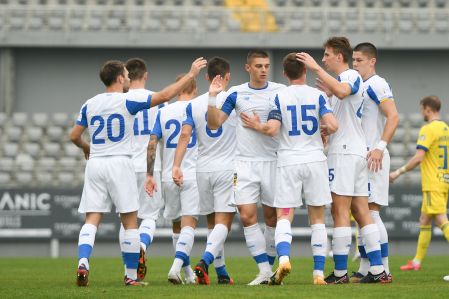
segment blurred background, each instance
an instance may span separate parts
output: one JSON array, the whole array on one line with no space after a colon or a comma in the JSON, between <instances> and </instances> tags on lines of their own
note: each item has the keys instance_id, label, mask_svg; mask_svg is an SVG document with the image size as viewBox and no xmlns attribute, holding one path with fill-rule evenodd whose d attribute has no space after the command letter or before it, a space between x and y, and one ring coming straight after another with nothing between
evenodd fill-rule
<instances>
[{"instance_id":1,"label":"blurred background","mask_svg":"<svg viewBox=\"0 0 449 299\"><path fill-rule=\"evenodd\" d=\"M449 122L449 1L441 0L166 0L0 0L0 256L30 255L35 256L76 256L76 242L83 217L77 213L83 183L85 162L79 149L70 143L68 135L81 106L86 100L105 90L98 76L99 69L106 60L140 57L146 61L149 69L148 89L157 91L174 80L177 75L188 70L193 59L200 56L208 58L218 55L231 61L232 74L231 85L236 85L249 80L244 68L248 48L262 48L269 52L271 59L271 81L286 83L282 75L282 58L291 51L307 51L320 62L323 54L322 44L330 36L347 36L353 45L368 41L375 44L380 52L376 71L390 83L402 119L390 148L392 170L398 168L414 153L417 136L423 121L419 111L419 102L425 95L438 95L443 102L442 117ZM419 169L403 175L391 189L391 207L382 212L393 242L391 252L413 254L418 230L418 220L421 198ZM115 215L108 215L97 234L98 254L111 255L118 254L118 222ZM294 233L304 244L308 242L310 233L305 209L298 209ZM239 222L237 217L230 237L236 243L233 254L247 254ZM434 229L437 242L431 246L430 253L447 252L440 230ZM158 236L162 241L170 241L170 224L160 218ZM207 92L207 84L202 75L198 78L198 94ZM207 234L203 225L197 234L202 238ZM159 250L160 255L168 254L162 244ZM313 86L315 79L311 73L307 80ZM308 254L308 244L302 253Z\"/></svg>"}]
</instances>

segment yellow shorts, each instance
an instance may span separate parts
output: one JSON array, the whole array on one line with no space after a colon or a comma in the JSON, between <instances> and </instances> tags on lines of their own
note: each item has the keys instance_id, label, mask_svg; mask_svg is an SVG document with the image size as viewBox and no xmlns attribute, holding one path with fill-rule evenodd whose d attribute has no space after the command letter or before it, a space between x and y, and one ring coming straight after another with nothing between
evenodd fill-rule
<instances>
[{"instance_id":1,"label":"yellow shorts","mask_svg":"<svg viewBox=\"0 0 449 299\"><path fill-rule=\"evenodd\" d=\"M448 192L432 191L423 191L423 198L421 211L426 214L446 214L447 212Z\"/></svg>"}]
</instances>

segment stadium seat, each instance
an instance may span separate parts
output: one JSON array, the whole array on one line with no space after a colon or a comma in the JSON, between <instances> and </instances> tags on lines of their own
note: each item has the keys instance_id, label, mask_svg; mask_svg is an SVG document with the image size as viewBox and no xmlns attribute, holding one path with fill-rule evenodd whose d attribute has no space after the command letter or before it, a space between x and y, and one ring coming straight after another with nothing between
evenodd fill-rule
<instances>
[{"instance_id":1,"label":"stadium seat","mask_svg":"<svg viewBox=\"0 0 449 299\"><path fill-rule=\"evenodd\" d=\"M59 172L57 176L59 183L69 185L74 185L75 181L75 177L73 173L69 172Z\"/></svg>"},{"instance_id":2,"label":"stadium seat","mask_svg":"<svg viewBox=\"0 0 449 299\"><path fill-rule=\"evenodd\" d=\"M405 150L404 144L402 143L391 143L388 145L388 149L391 156L401 156L404 154Z\"/></svg>"},{"instance_id":3,"label":"stadium seat","mask_svg":"<svg viewBox=\"0 0 449 299\"><path fill-rule=\"evenodd\" d=\"M408 157L414 155L416 152L416 140L415 142L411 141L407 144L407 148L408 154L404 154Z\"/></svg>"},{"instance_id":4,"label":"stadium seat","mask_svg":"<svg viewBox=\"0 0 449 299\"><path fill-rule=\"evenodd\" d=\"M1 157L0 160L0 170L5 172L9 172L13 170L14 170L14 161L12 158L6 157Z\"/></svg>"},{"instance_id":5,"label":"stadium seat","mask_svg":"<svg viewBox=\"0 0 449 299\"><path fill-rule=\"evenodd\" d=\"M398 127L396 130L396 131L393 137L393 140L397 142L401 142L403 141L406 134L405 133L405 129L401 127Z\"/></svg>"},{"instance_id":6,"label":"stadium seat","mask_svg":"<svg viewBox=\"0 0 449 299\"><path fill-rule=\"evenodd\" d=\"M320 32L322 29L323 24L322 21L322 17L323 19L321 12L311 12L309 18L309 27L311 31L316 32Z\"/></svg>"},{"instance_id":7,"label":"stadium seat","mask_svg":"<svg viewBox=\"0 0 449 299\"><path fill-rule=\"evenodd\" d=\"M77 178L79 182L80 185L82 185L84 181L84 172L81 171L77 173Z\"/></svg>"},{"instance_id":8,"label":"stadium seat","mask_svg":"<svg viewBox=\"0 0 449 299\"><path fill-rule=\"evenodd\" d=\"M334 11L336 12L330 12L327 19L328 23L328 29L332 32L336 32L341 30L342 24L342 16L340 12Z\"/></svg>"},{"instance_id":9,"label":"stadium seat","mask_svg":"<svg viewBox=\"0 0 449 299\"><path fill-rule=\"evenodd\" d=\"M165 21L165 26L168 31L177 31L180 29L181 25L181 16L172 15L172 16L166 18Z\"/></svg>"},{"instance_id":10,"label":"stadium seat","mask_svg":"<svg viewBox=\"0 0 449 299\"><path fill-rule=\"evenodd\" d=\"M321 6L324 1L325 0L311 0L312 5L315 6Z\"/></svg>"},{"instance_id":11,"label":"stadium seat","mask_svg":"<svg viewBox=\"0 0 449 299\"><path fill-rule=\"evenodd\" d=\"M410 171L412 172L408 173L408 183L411 185L416 186L420 186L421 184L421 175L419 171Z\"/></svg>"},{"instance_id":12,"label":"stadium seat","mask_svg":"<svg viewBox=\"0 0 449 299\"><path fill-rule=\"evenodd\" d=\"M378 28L378 14L374 13L365 13L364 20L364 30L367 32L373 32L377 30Z\"/></svg>"},{"instance_id":13,"label":"stadium seat","mask_svg":"<svg viewBox=\"0 0 449 299\"><path fill-rule=\"evenodd\" d=\"M48 124L48 115L45 113L35 113L33 114L32 115L32 123L34 126L43 127L47 126Z\"/></svg>"},{"instance_id":14,"label":"stadium seat","mask_svg":"<svg viewBox=\"0 0 449 299\"><path fill-rule=\"evenodd\" d=\"M91 15L88 19L87 25L88 23L88 29L93 31L97 31L101 29L103 23L101 18L100 18L96 15Z\"/></svg>"},{"instance_id":15,"label":"stadium seat","mask_svg":"<svg viewBox=\"0 0 449 299\"><path fill-rule=\"evenodd\" d=\"M77 160L71 157L62 157L58 162L58 169L63 170L71 170L77 167L78 165Z\"/></svg>"},{"instance_id":16,"label":"stadium seat","mask_svg":"<svg viewBox=\"0 0 449 299\"><path fill-rule=\"evenodd\" d=\"M129 29L138 30L139 30L142 28L143 18L143 12L141 11L130 11L125 19L125 21Z\"/></svg>"},{"instance_id":17,"label":"stadium seat","mask_svg":"<svg viewBox=\"0 0 449 299\"><path fill-rule=\"evenodd\" d=\"M446 6L447 0L435 0L435 3L438 8L442 8Z\"/></svg>"},{"instance_id":18,"label":"stadium seat","mask_svg":"<svg viewBox=\"0 0 449 299\"><path fill-rule=\"evenodd\" d=\"M160 31L162 27L162 23L160 19L159 18L155 18L151 17L145 21L145 29L147 29L151 31Z\"/></svg>"},{"instance_id":19,"label":"stadium seat","mask_svg":"<svg viewBox=\"0 0 449 299\"><path fill-rule=\"evenodd\" d=\"M365 1L365 6L368 7L374 7L374 6L376 2L376 0L365 0L364 3Z\"/></svg>"},{"instance_id":20,"label":"stadium seat","mask_svg":"<svg viewBox=\"0 0 449 299\"><path fill-rule=\"evenodd\" d=\"M300 7L304 6L305 2L305 0L291 0L292 4L295 6Z\"/></svg>"},{"instance_id":21,"label":"stadium seat","mask_svg":"<svg viewBox=\"0 0 449 299\"><path fill-rule=\"evenodd\" d=\"M30 141L35 142L39 142L42 140L43 136L43 129L40 127L28 127L26 130L27 140Z\"/></svg>"},{"instance_id":22,"label":"stadium seat","mask_svg":"<svg viewBox=\"0 0 449 299\"><path fill-rule=\"evenodd\" d=\"M8 121L9 118L8 117L6 114L7 113L1 112L0 113L0 127L1 127L5 126Z\"/></svg>"},{"instance_id":23,"label":"stadium seat","mask_svg":"<svg viewBox=\"0 0 449 299\"><path fill-rule=\"evenodd\" d=\"M83 29L84 25L84 13L81 11L77 12L72 12L72 13L68 20L69 20L69 25L70 29L76 31L80 31Z\"/></svg>"},{"instance_id":24,"label":"stadium seat","mask_svg":"<svg viewBox=\"0 0 449 299\"><path fill-rule=\"evenodd\" d=\"M44 143L43 146L44 155L50 157L55 157L55 158L59 157L60 153L60 146L58 143L54 143L48 142L50 143Z\"/></svg>"},{"instance_id":25,"label":"stadium seat","mask_svg":"<svg viewBox=\"0 0 449 299\"><path fill-rule=\"evenodd\" d=\"M53 171L55 169L56 163L56 159L51 157L42 157L44 158L39 159L36 164L37 168L40 169L49 171Z\"/></svg>"},{"instance_id":26,"label":"stadium seat","mask_svg":"<svg viewBox=\"0 0 449 299\"><path fill-rule=\"evenodd\" d=\"M402 157L391 157L390 162L390 167L392 171L397 169L404 165L405 161L406 160Z\"/></svg>"},{"instance_id":27,"label":"stadium seat","mask_svg":"<svg viewBox=\"0 0 449 299\"><path fill-rule=\"evenodd\" d=\"M64 21L65 13L62 9L61 11L53 11L47 19L48 27L52 30L59 30L63 29L65 24Z\"/></svg>"},{"instance_id":28,"label":"stadium seat","mask_svg":"<svg viewBox=\"0 0 449 299\"><path fill-rule=\"evenodd\" d=\"M107 24L107 29L116 31L117 30L121 29L122 25L122 23L121 19L113 17L108 17L106 22Z\"/></svg>"},{"instance_id":29,"label":"stadium seat","mask_svg":"<svg viewBox=\"0 0 449 299\"><path fill-rule=\"evenodd\" d=\"M410 113L407 118L409 118L408 119L410 126L417 128L417 127L421 127L424 123L422 115L419 113Z\"/></svg>"},{"instance_id":30,"label":"stadium seat","mask_svg":"<svg viewBox=\"0 0 449 299\"><path fill-rule=\"evenodd\" d=\"M53 185L54 181L54 180L53 176L51 172L48 172L36 171L35 174L36 179L38 183L42 186L48 186Z\"/></svg>"},{"instance_id":31,"label":"stadium seat","mask_svg":"<svg viewBox=\"0 0 449 299\"><path fill-rule=\"evenodd\" d=\"M68 114L64 113L54 113L52 116L52 124L57 125L55 126L60 126L65 127L69 125L69 119Z\"/></svg>"},{"instance_id":32,"label":"stadium seat","mask_svg":"<svg viewBox=\"0 0 449 299\"><path fill-rule=\"evenodd\" d=\"M15 158L15 162L16 168L20 170L31 171L34 169L34 160L29 154L25 153L22 152L22 153L17 154Z\"/></svg>"},{"instance_id":33,"label":"stadium seat","mask_svg":"<svg viewBox=\"0 0 449 299\"><path fill-rule=\"evenodd\" d=\"M303 13L301 12L296 12L291 15L289 23L288 22L290 31L300 32L304 30L305 26L305 17Z\"/></svg>"},{"instance_id":34,"label":"stadium seat","mask_svg":"<svg viewBox=\"0 0 449 299\"><path fill-rule=\"evenodd\" d=\"M353 7L357 6L358 1L356 0L348 0L346 1L349 7Z\"/></svg>"},{"instance_id":35,"label":"stadium seat","mask_svg":"<svg viewBox=\"0 0 449 299\"><path fill-rule=\"evenodd\" d=\"M353 11L350 11L346 13L345 21L346 25L346 30L349 32L357 32L359 29L358 13Z\"/></svg>"},{"instance_id":36,"label":"stadium seat","mask_svg":"<svg viewBox=\"0 0 449 299\"><path fill-rule=\"evenodd\" d=\"M287 0L274 0L274 4L277 6L283 7L284 6L287 4Z\"/></svg>"},{"instance_id":37,"label":"stadium seat","mask_svg":"<svg viewBox=\"0 0 449 299\"><path fill-rule=\"evenodd\" d=\"M333 7L335 7L339 5L340 1L341 0L328 0L328 4Z\"/></svg>"},{"instance_id":38,"label":"stadium seat","mask_svg":"<svg viewBox=\"0 0 449 299\"><path fill-rule=\"evenodd\" d=\"M33 176L31 172L25 171L19 171L18 173L17 171L15 175L16 181L19 185L29 185L31 184L33 180Z\"/></svg>"},{"instance_id":39,"label":"stadium seat","mask_svg":"<svg viewBox=\"0 0 449 299\"><path fill-rule=\"evenodd\" d=\"M208 16L206 19L206 26L209 31L216 31L220 28L221 24L221 19L213 16Z\"/></svg>"},{"instance_id":40,"label":"stadium seat","mask_svg":"<svg viewBox=\"0 0 449 299\"><path fill-rule=\"evenodd\" d=\"M11 126L6 129L6 135L8 138L8 140L17 142L21 139L23 130L21 129L23 128L19 127Z\"/></svg>"},{"instance_id":41,"label":"stadium seat","mask_svg":"<svg viewBox=\"0 0 449 299\"><path fill-rule=\"evenodd\" d=\"M13 125L22 127L27 125L28 121L28 116L26 113L20 112L16 112L12 114L12 118L11 121Z\"/></svg>"},{"instance_id":42,"label":"stadium seat","mask_svg":"<svg viewBox=\"0 0 449 299\"><path fill-rule=\"evenodd\" d=\"M2 172L0 172L0 185L5 186L11 183L12 182L11 177L12 176L8 173Z\"/></svg>"},{"instance_id":43,"label":"stadium seat","mask_svg":"<svg viewBox=\"0 0 449 299\"><path fill-rule=\"evenodd\" d=\"M412 15L408 13L403 13L400 15L399 22L399 27L400 31L405 32L410 32L413 28L413 22Z\"/></svg>"},{"instance_id":44,"label":"stadium seat","mask_svg":"<svg viewBox=\"0 0 449 299\"><path fill-rule=\"evenodd\" d=\"M50 141L59 142L60 142L63 137L64 133L64 131L62 127L58 126L49 126L46 131L47 133L47 135Z\"/></svg>"},{"instance_id":45,"label":"stadium seat","mask_svg":"<svg viewBox=\"0 0 449 299\"><path fill-rule=\"evenodd\" d=\"M40 152L40 145L37 143L31 142L29 143L25 143L23 146L24 149L26 153L30 155L31 157L35 158L39 156Z\"/></svg>"},{"instance_id":46,"label":"stadium seat","mask_svg":"<svg viewBox=\"0 0 449 299\"><path fill-rule=\"evenodd\" d=\"M431 16L427 13L422 12L417 15L417 27L420 32L427 32L430 30L431 24Z\"/></svg>"},{"instance_id":47,"label":"stadium seat","mask_svg":"<svg viewBox=\"0 0 449 299\"><path fill-rule=\"evenodd\" d=\"M29 18L28 19L27 28L33 30L38 30L42 28L44 23L42 18L40 17L34 16Z\"/></svg>"},{"instance_id":48,"label":"stadium seat","mask_svg":"<svg viewBox=\"0 0 449 299\"><path fill-rule=\"evenodd\" d=\"M73 143L69 142L63 145L64 154L68 157L78 158L82 156L82 150L75 146Z\"/></svg>"},{"instance_id":49,"label":"stadium seat","mask_svg":"<svg viewBox=\"0 0 449 299\"><path fill-rule=\"evenodd\" d=\"M418 6L421 7L427 7L429 3L429 1L427 0L417 0Z\"/></svg>"},{"instance_id":50,"label":"stadium seat","mask_svg":"<svg viewBox=\"0 0 449 299\"><path fill-rule=\"evenodd\" d=\"M17 11L12 11L11 15L9 17L9 28L13 30L19 30L23 29L25 22L26 18L25 13L27 11L23 10L21 11L19 10Z\"/></svg>"},{"instance_id":51,"label":"stadium seat","mask_svg":"<svg viewBox=\"0 0 449 299\"><path fill-rule=\"evenodd\" d=\"M408 135L408 139L411 143L412 142L416 143L420 130L420 128L411 128L410 130L409 128Z\"/></svg>"},{"instance_id":52,"label":"stadium seat","mask_svg":"<svg viewBox=\"0 0 449 299\"><path fill-rule=\"evenodd\" d=\"M391 12L384 12L383 17L382 28L383 26L383 31L387 33L391 33L395 28L395 20Z\"/></svg>"},{"instance_id":53,"label":"stadium seat","mask_svg":"<svg viewBox=\"0 0 449 299\"><path fill-rule=\"evenodd\" d=\"M448 31L448 27L449 23L448 21L449 15L448 15L444 13L437 13L435 16L435 28L437 32L441 33L445 33Z\"/></svg>"}]
</instances>

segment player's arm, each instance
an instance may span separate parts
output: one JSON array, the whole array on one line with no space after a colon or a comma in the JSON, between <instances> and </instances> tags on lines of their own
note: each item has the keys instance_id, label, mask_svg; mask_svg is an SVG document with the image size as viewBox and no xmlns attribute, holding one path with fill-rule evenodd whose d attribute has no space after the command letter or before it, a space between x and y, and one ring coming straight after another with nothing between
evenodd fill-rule
<instances>
[{"instance_id":1,"label":"player's arm","mask_svg":"<svg viewBox=\"0 0 449 299\"><path fill-rule=\"evenodd\" d=\"M326 93L330 93L334 95L341 100L348 96L348 95L353 94L353 89L349 83L344 82L340 82L332 76L325 71L308 53L302 52L296 54L297 60L305 64L307 68L316 73L316 74L319 79L319 81L325 88Z\"/></svg>"},{"instance_id":2,"label":"player's arm","mask_svg":"<svg viewBox=\"0 0 449 299\"><path fill-rule=\"evenodd\" d=\"M394 101L389 99L383 99L379 105L379 107L382 112L386 117L386 121L383 133L382 134L381 139L374 149L369 152L367 157L368 159L368 167L369 169L377 172L380 169L382 169L382 164L383 154L388 143L390 143L392 139L397 127L399 123L399 117L396 106Z\"/></svg>"},{"instance_id":3,"label":"player's arm","mask_svg":"<svg viewBox=\"0 0 449 299\"><path fill-rule=\"evenodd\" d=\"M279 110L272 110L269 114L268 119L266 123L261 123L258 115L253 112L253 117L247 114L242 112L240 116L243 123L245 127L250 128L259 132L265 135L273 137L277 135L279 131L281 126L282 118L281 114Z\"/></svg>"},{"instance_id":4,"label":"player's arm","mask_svg":"<svg viewBox=\"0 0 449 299\"><path fill-rule=\"evenodd\" d=\"M159 139L162 137L162 129L160 119L160 111L158 111L152 131L148 145L147 150L147 176L145 184L145 189L148 194L152 197L153 196L153 192L157 192L158 187L154 179L154 167L156 156L156 152Z\"/></svg>"},{"instance_id":5,"label":"player's arm","mask_svg":"<svg viewBox=\"0 0 449 299\"><path fill-rule=\"evenodd\" d=\"M151 100L151 107L156 106L169 100L174 97L178 94L199 74L200 70L206 66L207 62L203 57L199 57L192 64L190 71L185 75L178 81L166 87L160 91L153 94Z\"/></svg>"},{"instance_id":6,"label":"player's arm","mask_svg":"<svg viewBox=\"0 0 449 299\"><path fill-rule=\"evenodd\" d=\"M426 152L424 149L417 149L415 154L406 164L395 171L390 173L389 178L390 176L390 182L392 183L401 175L407 172L412 170L418 166L424 160Z\"/></svg>"},{"instance_id":7,"label":"player's arm","mask_svg":"<svg viewBox=\"0 0 449 299\"><path fill-rule=\"evenodd\" d=\"M234 94L229 95L224 104L221 110L217 108L216 102L216 98L219 93L224 90L223 78L218 75L212 81L209 88L208 113L207 111L207 125L210 129L215 130L221 127L221 126L227 119L230 113L235 106L235 99L233 104L228 102L229 97Z\"/></svg>"},{"instance_id":8,"label":"player's arm","mask_svg":"<svg viewBox=\"0 0 449 299\"><path fill-rule=\"evenodd\" d=\"M81 109L78 119L77 119L75 124L70 133L69 137L72 142L73 143L78 147L82 149L86 160L90 159L89 158L90 152L90 144L85 141L82 139L82 135L85 130L88 126L87 117L87 104L84 104Z\"/></svg>"},{"instance_id":9,"label":"player's arm","mask_svg":"<svg viewBox=\"0 0 449 299\"><path fill-rule=\"evenodd\" d=\"M323 95L319 95L319 105L320 127L320 132L322 136L323 141L324 145L326 142L324 141L325 137L336 132L338 129L338 122L327 103L326 100Z\"/></svg>"},{"instance_id":10,"label":"player's arm","mask_svg":"<svg viewBox=\"0 0 449 299\"><path fill-rule=\"evenodd\" d=\"M183 182L183 175L181 167L181 164L186 152L189 143L191 138L194 126L194 123L192 115L192 106L190 102L186 108L186 118L183 122L181 133L176 147L175 153L172 170L172 176L173 180L178 186L182 186Z\"/></svg>"}]
</instances>

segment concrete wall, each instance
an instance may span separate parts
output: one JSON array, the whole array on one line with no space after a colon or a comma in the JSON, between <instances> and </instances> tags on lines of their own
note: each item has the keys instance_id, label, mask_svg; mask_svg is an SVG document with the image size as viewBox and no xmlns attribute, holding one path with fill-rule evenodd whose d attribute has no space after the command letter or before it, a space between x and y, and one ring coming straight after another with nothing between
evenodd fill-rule
<instances>
[{"instance_id":1,"label":"concrete wall","mask_svg":"<svg viewBox=\"0 0 449 299\"><path fill-rule=\"evenodd\" d=\"M232 77L231 84L240 84L248 79L243 67L247 50L191 49L155 49L149 50L135 49L79 49L57 48L18 48L14 50L16 71L14 111L37 112L64 112L77 113L83 102L94 95L103 91L103 87L98 77L98 71L103 62L109 59L118 59L125 60L131 57L140 57L146 60L149 66L150 76L149 89L159 90L174 79L178 73L188 71L191 62L195 57L202 56L209 58L215 55L219 55L229 59L232 65ZM386 50L380 52L378 67L378 73L389 81L395 95L400 111L406 114L419 111L418 106L419 101L423 96L434 94L443 99L443 112L449 112L448 106L449 86L449 73L447 69L449 65L449 56L447 51L436 51ZM272 81L286 82L282 76L282 58L289 50L272 50ZM207 83L200 77L198 84L200 93L206 92ZM321 60L322 50L311 50L310 53L317 59ZM314 76L309 76L309 83L314 84Z\"/></svg>"}]
</instances>

